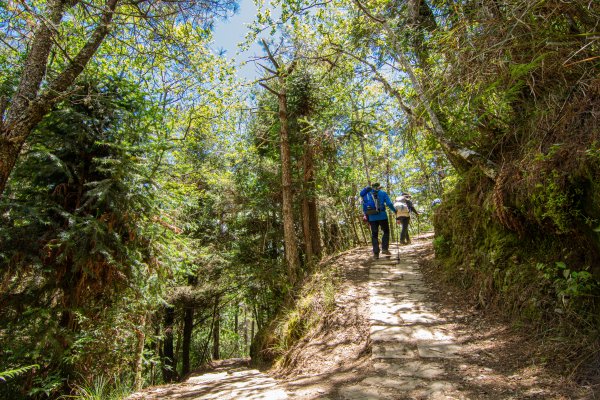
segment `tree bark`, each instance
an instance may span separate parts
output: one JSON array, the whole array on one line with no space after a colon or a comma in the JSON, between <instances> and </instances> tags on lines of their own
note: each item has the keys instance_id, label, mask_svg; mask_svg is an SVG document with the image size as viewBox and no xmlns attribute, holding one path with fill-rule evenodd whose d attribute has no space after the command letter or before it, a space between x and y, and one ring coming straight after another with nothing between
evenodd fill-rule
<instances>
[{"instance_id":1,"label":"tree bark","mask_svg":"<svg viewBox=\"0 0 600 400\"><path fill-rule=\"evenodd\" d=\"M424 42L425 31L430 33L436 29L437 25L434 14L428 4L423 0L408 0L407 3L408 31L415 54L422 68L428 69L427 67L428 49Z\"/></svg>"},{"instance_id":2,"label":"tree bark","mask_svg":"<svg viewBox=\"0 0 600 400\"><path fill-rule=\"evenodd\" d=\"M356 226L356 221L353 212L349 213L344 207L344 211L347 221L351 224L354 236L354 246L357 246L361 244L360 238L358 234L358 230ZM351 209L352 211L354 210L354 199L353 201L352 207Z\"/></svg>"},{"instance_id":3,"label":"tree bark","mask_svg":"<svg viewBox=\"0 0 600 400\"><path fill-rule=\"evenodd\" d=\"M387 153L386 156L386 189L393 204L395 200L392 197L392 190L390 178L391 174L391 168L390 159L391 157L390 150L392 147L392 143L391 136L388 132L388 145L386 148ZM390 230L390 237L394 239L395 233L395 216L388 213L388 223Z\"/></svg>"},{"instance_id":4,"label":"tree bark","mask_svg":"<svg viewBox=\"0 0 600 400\"><path fill-rule=\"evenodd\" d=\"M193 305L189 304L185 307L184 314L183 324L184 323L183 329L182 352L182 376L186 376L190 371L190 356L191 342L193 330L194 310Z\"/></svg>"},{"instance_id":5,"label":"tree bark","mask_svg":"<svg viewBox=\"0 0 600 400\"><path fill-rule=\"evenodd\" d=\"M293 70L295 66L295 62L293 62L286 68L278 63L275 57L271 52L268 45L265 40L261 40L269 59L273 65L274 69L264 68L278 78L279 85L278 92L262 82L259 84L278 97L278 113L280 124L280 144L282 183L282 216L283 222L285 255L289 282L292 286L296 283L300 266L299 254L296 239L293 215L293 199L291 165L291 157L289 139L289 127L287 105L286 78Z\"/></svg>"},{"instance_id":6,"label":"tree bark","mask_svg":"<svg viewBox=\"0 0 600 400\"><path fill-rule=\"evenodd\" d=\"M233 327L235 344L234 349L235 354L239 357L239 335L238 337L239 329L239 312L240 308L239 303L236 303L235 307L234 320L234 325Z\"/></svg>"},{"instance_id":7,"label":"tree bark","mask_svg":"<svg viewBox=\"0 0 600 400\"><path fill-rule=\"evenodd\" d=\"M214 309L213 326L212 336L213 341L212 354L212 360L216 360L220 359L220 314L219 303L219 299L217 296L216 300L216 304Z\"/></svg>"},{"instance_id":8,"label":"tree bark","mask_svg":"<svg viewBox=\"0 0 600 400\"><path fill-rule=\"evenodd\" d=\"M141 390L143 386L143 354L145 343L145 334L146 314L144 313L140 320L140 326L135 329L137 343L135 355L134 372L134 390L137 391Z\"/></svg>"},{"instance_id":9,"label":"tree bark","mask_svg":"<svg viewBox=\"0 0 600 400\"><path fill-rule=\"evenodd\" d=\"M303 193L302 204L302 218L303 236L304 248L306 259L306 264L309 268L312 264L314 257L312 246L313 241L312 243L310 224L309 210L308 201L308 197L306 193Z\"/></svg>"},{"instance_id":10,"label":"tree bark","mask_svg":"<svg viewBox=\"0 0 600 400\"><path fill-rule=\"evenodd\" d=\"M321 246L320 230L316 197L316 190L314 168L314 157L310 134L306 133L305 138L303 160L303 194L302 207L304 240L308 266L311 267L321 256L322 251Z\"/></svg>"},{"instance_id":11,"label":"tree bark","mask_svg":"<svg viewBox=\"0 0 600 400\"><path fill-rule=\"evenodd\" d=\"M172 306L165 306L164 328L163 351L163 380L166 382L172 382L177 380L176 361L174 351L174 334L175 308Z\"/></svg>"},{"instance_id":12,"label":"tree bark","mask_svg":"<svg viewBox=\"0 0 600 400\"><path fill-rule=\"evenodd\" d=\"M369 238L367 234L365 228L366 223L362 222L358 225L360 226L361 234L363 239L363 243L364 245L368 245L369 243Z\"/></svg>"},{"instance_id":13,"label":"tree bark","mask_svg":"<svg viewBox=\"0 0 600 400\"><path fill-rule=\"evenodd\" d=\"M25 140L33 128L41 119L45 113L40 110L39 115L31 115L33 110L31 106L38 94L42 82L46 74L47 61L52 48L54 31L62 19L65 11L65 4L60 0L55 0L48 3L48 11L44 18L40 18L34 33L29 52L26 57L25 64L17 90L10 102L6 115L6 119L2 118L4 113L0 114L0 154L0 195L4 192L8 179L17 159Z\"/></svg>"},{"instance_id":14,"label":"tree bark","mask_svg":"<svg viewBox=\"0 0 600 400\"><path fill-rule=\"evenodd\" d=\"M285 87L285 80L281 78L280 92L278 96L280 128L280 146L281 158L282 180L282 212L284 233L285 253L287 263L289 280L291 285L295 284L298 277L299 265L299 258L296 239L293 215L293 197L292 186L291 159L289 139L289 130L287 106L287 97Z\"/></svg>"},{"instance_id":15,"label":"tree bark","mask_svg":"<svg viewBox=\"0 0 600 400\"><path fill-rule=\"evenodd\" d=\"M244 323L243 325L244 329L243 333L244 339L244 348L245 354L249 354L250 348L249 350L248 325L248 309L246 304L244 304Z\"/></svg>"}]
</instances>

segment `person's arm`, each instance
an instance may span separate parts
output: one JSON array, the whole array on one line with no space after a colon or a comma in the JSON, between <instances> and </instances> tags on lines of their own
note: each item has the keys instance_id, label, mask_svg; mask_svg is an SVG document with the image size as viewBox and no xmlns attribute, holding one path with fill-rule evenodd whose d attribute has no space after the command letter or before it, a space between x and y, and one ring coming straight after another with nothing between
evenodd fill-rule
<instances>
[{"instance_id":1,"label":"person's arm","mask_svg":"<svg viewBox=\"0 0 600 400\"><path fill-rule=\"evenodd\" d=\"M372 190L371 186L366 186L368 187L363 188L360 193L360 196L363 197Z\"/></svg>"},{"instance_id":2,"label":"person's arm","mask_svg":"<svg viewBox=\"0 0 600 400\"><path fill-rule=\"evenodd\" d=\"M396 209L391 201L391 200L387 194L386 192L385 196L385 200L384 198L385 204L391 209L395 216L396 212Z\"/></svg>"},{"instance_id":3,"label":"person's arm","mask_svg":"<svg viewBox=\"0 0 600 400\"><path fill-rule=\"evenodd\" d=\"M407 205L410 211L414 213L418 216L419 214L414 206L413 207L412 201L408 200L407 201Z\"/></svg>"}]
</instances>

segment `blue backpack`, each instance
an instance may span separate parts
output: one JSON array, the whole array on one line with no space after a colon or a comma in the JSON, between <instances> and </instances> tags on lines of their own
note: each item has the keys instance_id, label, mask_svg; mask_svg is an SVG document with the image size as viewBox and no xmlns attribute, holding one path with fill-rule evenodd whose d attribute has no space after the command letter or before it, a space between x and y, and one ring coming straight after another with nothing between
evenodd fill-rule
<instances>
[{"instance_id":1,"label":"blue backpack","mask_svg":"<svg viewBox=\"0 0 600 400\"><path fill-rule=\"evenodd\" d=\"M366 215L374 215L379 213L384 210L383 205L378 197L377 191L370 191L363 197L363 201L366 207Z\"/></svg>"}]
</instances>

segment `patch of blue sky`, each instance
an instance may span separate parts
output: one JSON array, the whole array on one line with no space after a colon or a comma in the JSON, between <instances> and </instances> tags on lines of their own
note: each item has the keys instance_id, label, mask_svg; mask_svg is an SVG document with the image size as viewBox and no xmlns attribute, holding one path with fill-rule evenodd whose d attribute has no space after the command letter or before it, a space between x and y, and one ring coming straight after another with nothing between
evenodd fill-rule
<instances>
[{"instance_id":1,"label":"patch of blue sky","mask_svg":"<svg viewBox=\"0 0 600 400\"><path fill-rule=\"evenodd\" d=\"M239 77L246 80L252 81L258 78L260 72L251 60L262 54L262 50L259 44L255 42L246 50L241 50L240 45L244 41L250 25L255 21L258 10L256 5L253 0L240 0L237 11L228 17L229 18L216 21L214 25L213 36L213 49L220 54L231 59L236 67Z\"/></svg>"}]
</instances>

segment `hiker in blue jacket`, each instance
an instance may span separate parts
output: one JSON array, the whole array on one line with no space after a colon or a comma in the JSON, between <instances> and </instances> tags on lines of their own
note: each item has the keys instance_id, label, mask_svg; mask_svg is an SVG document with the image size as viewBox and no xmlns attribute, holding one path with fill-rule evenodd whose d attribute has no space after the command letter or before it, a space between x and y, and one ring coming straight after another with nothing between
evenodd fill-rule
<instances>
[{"instance_id":1,"label":"hiker in blue jacket","mask_svg":"<svg viewBox=\"0 0 600 400\"><path fill-rule=\"evenodd\" d=\"M386 204L395 215L396 210L388 195L385 191L380 190L380 184L375 182L372 186L368 186L361 190L360 195L363 199L363 212L370 225L372 236L373 256L377 259L380 253L378 236L379 232L379 227L381 227L383 232L382 241L382 253L385 255L391 255L389 248L389 228L388 217L385 208Z\"/></svg>"}]
</instances>

